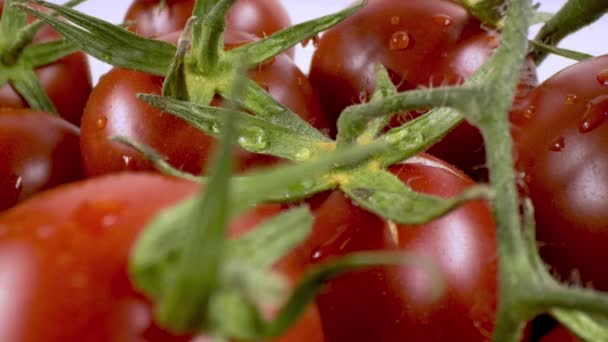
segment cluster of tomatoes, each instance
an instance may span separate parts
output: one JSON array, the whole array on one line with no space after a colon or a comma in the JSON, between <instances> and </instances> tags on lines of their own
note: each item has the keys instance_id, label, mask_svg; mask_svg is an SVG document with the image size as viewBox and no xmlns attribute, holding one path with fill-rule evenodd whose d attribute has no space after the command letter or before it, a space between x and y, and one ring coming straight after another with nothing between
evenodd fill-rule
<instances>
[{"instance_id":1,"label":"cluster of tomatoes","mask_svg":"<svg viewBox=\"0 0 608 342\"><path fill-rule=\"evenodd\" d=\"M136 93L160 94L163 78L137 71L115 68L103 76L93 89L84 53L77 52L35 71L59 115L28 109L25 100L7 83L0 90L0 227L0 341L191 341L205 337L176 336L154 323L151 302L134 289L126 268L130 250L140 231L158 211L197 193L199 184L156 174L153 165L140 153L112 140L113 136L126 136L155 149L176 169L201 175L216 141L183 121L137 100ZM490 205L481 201L471 202L441 218L420 226L399 226L357 206L340 191L321 193L307 200L315 217L313 232L304 243L275 266L295 283L309 266L339 255L368 250L408 250L431 258L438 266L447 288L438 300L432 300L430 280L414 266L379 267L350 273L328 281L314 304L279 341L488 341L493 332L498 296L496 235ZM580 62L537 85L533 62L526 64L511 115L516 162L522 195L530 196L535 206L539 247L544 260L564 280L608 290L608 275L603 268L608 240L608 123L608 55ZM308 76L293 63L291 50L249 72L251 77L277 100L327 135L335 135L337 118L345 107L368 99L375 89L375 63L384 64L398 90L461 84L487 60L500 43L499 33L488 29L462 7L448 0L407 1L373 0L359 12L327 31L315 42L316 50ZM464 122L426 153L392 166L390 171L415 191L450 198L485 178L483 138L475 127ZM227 16L226 50L258 39L290 26L290 21L279 0L238 0ZM175 43L193 8L194 0L168 0L160 10L158 0L135 0L124 19L131 31ZM283 211L284 205L266 203L233 221L231 231L236 235ZM242 151L236 152L240 170L276 163L276 159ZM577 341L560 327L539 338L543 341ZM419 111L399 114L390 124L394 127L425 113ZM57 39L59 34L44 26L35 41Z\"/></svg>"}]
</instances>

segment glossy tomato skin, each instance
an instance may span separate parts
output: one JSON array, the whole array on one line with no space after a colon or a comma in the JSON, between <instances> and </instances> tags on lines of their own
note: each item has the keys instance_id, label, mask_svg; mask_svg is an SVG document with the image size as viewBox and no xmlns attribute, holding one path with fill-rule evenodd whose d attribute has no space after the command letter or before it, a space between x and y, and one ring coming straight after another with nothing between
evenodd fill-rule
<instances>
[{"instance_id":1,"label":"glossy tomato skin","mask_svg":"<svg viewBox=\"0 0 608 342\"><path fill-rule=\"evenodd\" d=\"M198 175L204 169L215 139L200 132L183 121L169 114L163 113L136 99L136 93L147 93L160 94L162 87L162 78L139 72L122 69L114 69L102 77L92 93L83 115L81 144L84 168L88 175L93 175L126 170L152 170L151 165L138 152L110 140L112 136L126 136L152 147L166 157L172 165L182 170ZM270 92L273 97L319 129L327 129L328 123L316 94L306 77L287 56L279 55L271 62L262 65L251 72L251 77ZM241 151L238 156L241 169L268 163L274 159ZM228 31L225 36L227 42L237 45L255 38L247 34Z\"/></svg>"},{"instance_id":2,"label":"glossy tomato skin","mask_svg":"<svg viewBox=\"0 0 608 342\"><path fill-rule=\"evenodd\" d=\"M79 134L77 127L52 114L22 109L6 109L0 109L0 210L10 208L18 202L38 192L55 186L82 178L83 174L80 161Z\"/></svg>"},{"instance_id":3,"label":"glossy tomato skin","mask_svg":"<svg viewBox=\"0 0 608 342\"><path fill-rule=\"evenodd\" d=\"M531 93L522 104L522 110L512 114L513 128L517 165L525 184L522 191L531 197L536 211L537 237L543 259L556 270L563 279L581 282L585 285L590 283L599 290L608 290L608 276L601 261L608 258L606 246L608 242L608 182L605 176L608 172L608 124L604 122L608 113L608 88L602 78L602 72L608 70L608 56L601 56L574 65L558 73L547 80Z\"/></svg>"},{"instance_id":4,"label":"glossy tomato skin","mask_svg":"<svg viewBox=\"0 0 608 342\"><path fill-rule=\"evenodd\" d=\"M581 340L576 337L565 328L563 326L559 326L540 339L540 342L581 342Z\"/></svg>"},{"instance_id":5,"label":"glossy tomato skin","mask_svg":"<svg viewBox=\"0 0 608 342\"><path fill-rule=\"evenodd\" d=\"M44 89L60 114L64 118L75 125L79 126L83 110L92 88L92 84L90 70L86 55L82 52L76 52L55 62L36 69L35 71ZM23 108L30 108L27 103L8 83L0 88L0 107ZM62 36L48 26L44 26L35 38L34 43L40 43L50 41L62 38ZM3 4L0 4L0 11L1 13Z\"/></svg>"},{"instance_id":6,"label":"glossy tomato skin","mask_svg":"<svg viewBox=\"0 0 608 342\"><path fill-rule=\"evenodd\" d=\"M0 323L0 341L91 341L142 341L157 342L190 341L190 337L173 336L155 325L152 319L151 304L134 289L127 275L127 261L134 241L147 222L160 210L196 193L199 185L189 182L146 173L127 173L97 178L72 184L36 197L0 215L0 274L11 275L10 281L0 283L3 293L10 293L0 309L4 318ZM233 235L238 235L280 211L278 204L259 207L235 221L231 227ZM312 309L296 327L302 331L320 331L317 314Z\"/></svg>"},{"instance_id":7,"label":"glossy tomato skin","mask_svg":"<svg viewBox=\"0 0 608 342\"><path fill-rule=\"evenodd\" d=\"M194 0L172 0L166 1L166 8L161 10L159 0L135 0L127 11L124 22L133 24L129 24L128 29L140 35L148 37L159 36L183 29L187 21L191 17L195 2ZM286 10L279 0L238 0L228 12L226 19L227 29L250 33L261 38L265 37L290 26L291 22ZM293 48L288 54L293 58Z\"/></svg>"},{"instance_id":8,"label":"glossy tomato skin","mask_svg":"<svg viewBox=\"0 0 608 342\"><path fill-rule=\"evenodd\" d=\"M320 204L315 205L315 225L310 239L299 253L310 258L314 263L357 251L376 250L402 250L426 257L437 265L444 279L446 291L435 303L431 301L431 279L423 269L411 266L381 267L351 273L330 280L317 298L326 341L489 341L493 328L497 297L497 265L496 244L492 214L484 202L473 202L438 220L422 226L395 226L355 205L340 192L335 190ZM474 183L446 163L422 155L393 167L391 171L415 190L444 197L454 196Z\"/></svg>"},{"instance_id":9,"label":"glossy tomato skin","mask_svg":"<svg viewBox=\"0 0 608 342\"><path fill-rule=\"evenodd\" d=\"M445 0L413 1L386 0L372 0L361 10L343 22L323 34L313 57L310 73L311 82L318 92L331 120L335 123L341 111L346 107L366 100L375 88L374 66L379 62L387 68L395 85L402 91L423 87L461 84L477 70L491 55L499 43L498 34L481 29L479 22L464 9L453 2ZM484 172L479 170L484 164L485 156L482 139L477 129L465 122L451 132L439 143L430 149L430 153L456 166L470 175L483 179ZM525 79L521 91L527 90L528 86L536 84L535 72L533 68ZM413 112L401 114L392 124L397 125L421 114Z\"/></svg>"}]
</instances>

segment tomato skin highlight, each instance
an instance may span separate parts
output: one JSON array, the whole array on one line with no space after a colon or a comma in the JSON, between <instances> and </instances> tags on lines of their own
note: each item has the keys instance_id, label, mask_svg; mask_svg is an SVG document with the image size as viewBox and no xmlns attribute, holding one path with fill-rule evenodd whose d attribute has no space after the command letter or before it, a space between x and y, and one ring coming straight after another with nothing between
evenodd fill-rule
<instances>
[{"instance_id":1,"label":"tomato skin highlight","mask_svg":"<svg viewBox=\"0 0 608 342\"><path fill-rule=\"evenodd\" d=\"M196 0L166 0L166 9L160 10L160 0L135 0L128 9L124 22L129 24L128 29L140 35L147 37L161 36L184 28L187 21L191 16ZM277 0L238 0L231 8L226 17L226 26L228 30L238 31L250 33L258 37L263 38L292 25L285 7ZM290 48L288 55L293 58L294 50Z\"/></svg>"},{"instance_id":2,"label":"tomato skin highlight","mask_svg":"<svg viewBox=\"0 0 608 342\"><path fill-rule=\"evenodd\" d=\"M92 88L91 74L89 64L86 56L83 52L78 51L55 62L38 68L35 71L45 91L55 106L59 114L64 118L75 125L79 126L82 114L84 108ZM0 107L21 108L29 108L28 103L14 90L10 84L6 84L0 88ZM40 43L60 39L63 37L48 26L44 25L41 29L34 40L34 43ZM0 16L2 12L4 1L0 2ZM31 17L27 20L34 20Z\"/></svg>"},{"instance_id":3,"label":"tomato skin highlight","mask_svg":"<svg viewBox=\"0 0 608 342\"><path fill-rule=\"evenodd\" d=\"M310 72L310 80L321 96L321 100L334 126L342 110L348 106L368 100L375 87L375 63L384 64L399 92L423 87L435 87L461 84L480 68L498 46L499 38L496 33L485 31L480 27L480 23L463 8L453 2L445 0L413 1L387 0L372 0L362 9L346 20L323 34L313 57ZM452 131L438 143L429 149L429 153L454 165L476 179L486 179L485 156L482 137L477 129L465 121ZM526 93L537 82L533 64L529 63L519 91ZM397 115L391 126L398 126L421 114L413 111ZM408 37L407 44L394 42L404 35Z\"/></svg>"},{"instance_id":4,"label":"tomato skin highlight","mask_svg":"<svg viewBox=\"0 0 608 342\"><path fill-rule=\"evenodd\" d=\"M0 210L10 208L20 201L40 191L54 187L64 183L81 179L83 175L80 160L79 135L77 127L52 114L23 109L13 109L5 108L0 110Z\"/></svg>"},{"instance_id":5,"label":"tomato skin highlight","mask_svg":"<svg viewBox=\"0 0 608 342\"><path fill-rule=\"evenodd\" d=\"M148 173L125 173L102 177L68 185L40 195L0 215L0 274L11 276L11 281L0 283L0 293L10 293L11 297L0 308L0 337L10 337L10 341L129 341L188 341L192 338L173 336L154 324L151 304L134 289L127 275L127 262L133 243L144 226L159 211L197 193L199 186L191 182ZM233 236L243 233L282 210L280 205L265 205L253 210L234 221L230 228ZM315 340L296 338L304 332L309 336L321 334L316 312L312 306L307 313L286 337L276 341L322 341L322 336ZM278 270L291 275L299 272L289 270L292 264L277 265Z\"/></svg>"},{"instance_id":6,"label":"tomato skin highlight","mask_svg":"<svg viewBox=\"0 0 608 342\"><path fill-rule=\"evenodd\" d=\"M497 296L497 263L495 228L490 210L484 202L473 202L440 219L419 227L393 225L355 205L339 191L333 191L325 200L315 204L315 225L311 237L297 253L315 263L353 252L371 250L401 250L424 256L436 263L445 282L446 292L435 302L431 301L431 279L422 268L410 266L382 267L349 273L329 281L316 299L327 341L485 341L490 339L494 325ZM424 156L419 156L389 169L415 190L444 197L454 196L474 183L446 163Z\"/></svg>"},{"instance_id":7,"label":"tomato skin highlight","mask_svg":"<svg viewBox=\"0 0 608 342\"><path fill-rule=\"evenodd\" d=\"M132 170L152 170L152 167L140 153L110 140L113 136L126 136L151 147L166 157L174 167L195 174L200 174L205 168L209 154L215 143L214 138L206 135L179 119L169 114L159 111L136 98L137 93L161 94L163 78L139 72L122 69L113 69L101 78L91 95L83 116L81 145L85 172L89 175L97 175L112 172ZM266 89L277 100L321 130L327 130L328 124L317 95L305 76L288 57L281 55L251 71L251 77ZM241 150L237 153L240 169L246 169L275 162L274 158L253 154ZM252 41L254 37L245 33L227 31L225 35L227 49ZM176 40L179 34L175 33L164 37L171 41Z\"/></svg>"},{"instance_id":8,"label":"tomato skin highlight","mask_svg":"<svg viewBox=\"0 0 608 342\"><path fill-rule=\"evenodd\" d=\"M585 285L589 284L602 291L608 290L608 275L600 261L608 259L608 253L605 247L608 243L608 183L605 176L608 172L608 126L604 121L608 111L608 88L597 81L597 75L608 67L608 56L602 56L578 63L554 75L532 91L522 104L521 110L511 114L514 125L512 132L515 144L516 166L521 173L524 185L522 191L530 197L534 203L540 254L544 260L566 281L570 280Z\"/></svg>"}]
</instances>

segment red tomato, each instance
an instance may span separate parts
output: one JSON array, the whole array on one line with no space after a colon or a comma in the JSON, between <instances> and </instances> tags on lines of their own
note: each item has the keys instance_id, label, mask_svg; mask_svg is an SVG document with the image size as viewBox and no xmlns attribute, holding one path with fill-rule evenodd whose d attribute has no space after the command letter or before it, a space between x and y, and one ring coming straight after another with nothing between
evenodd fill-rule
<instances>
[{"instance_id":1,"label":"red tomato","mask_svg":"<svg viewBox=\"0 0 608 342\"><path fill-rule=\"evenodd\" d=\"M13 206L19 201L38 192L82 177L82 170L80 162L79 135L77 128L64 120L51 114L22 109L6 109L0 109L0 210L6 209Z\"/></svg>"},{"instance_id":2,"label":"red tomato","mask_svg":"<svg viewBox=\"0 0 608 342\"><path fill-rule=\"evenodd\" d=\"M0 215L0 273L4 279L0 284L2 305L0 309L0 341L47 341L140 341L158 342L190 340L172 336L153 324L150 303L134 290L127 274L126 265L131 247L142 227L160 210L195 193L199 187L191 182L154 175L140 173L115 175L72 184L44 194ZM277 213L281 208L276 205L267 205L254 210L235 222L231 228L234 232L241 232ZM310 334L319 334L318 319L313 309L295 327ZM322 341L295 338L289 341Z\"/></svg>"},{"instance_id":3,"label":"red tomato","mask_svg":"<svg viewBox=\"0 0 608 342\"><path fill-rule=\"evenodd\" d=\"M562 326L559 326L543 337L541 338L539 342L579 342L581 341L570 333L567 329Z\"/></svg>"},{"instance_id":4,"label":"red tomato","mask_svg":"<svg viewBox=\"0 0 608 342\"><path fill-rule=\"evenodd\" d=\"M151 166L139 153L120 144L110 141L110 137L118 135L127 136L152 147L167 157L168 161L176 167L194 174L201 174L215 140L181 120L157 110L136 98L136 93L160 93L163 79L143 73L121 69L114 69L101 78L91 95L83 116L81 145L85 172L90 175L126 170L150 170ZM327 129L328 125L317 96L305 76L287 56L280 55L271 62L262 65L251 72L252 78L267 89L274 98L320 129ZM269 162L267 157L241 152L239 158L242 168ZM229 31L225 35L226 42L234 46L252 39L251 35Z\"/></svg>"},{"instance_id":5,"label":"red tomato","mask_svg":"<svg viewBox=\"0 0 608 342\"><path fill-rule=\"evenodd\" d=\"M38 68L35 70L42 85L49 97L62 117L76 125L80 125L81 116L92 87L90 71L86 55L81 52L77 52L48 65ZM27 103L9 84L0 87L0 107L25 108L30 107ZM46 42L61 38L62 36L48 26L43 26L33 42L37 43ZM0 2L0 13L1 14L4 1Z\"/></svg>"},{"instance_id":6,"label":"red tomato","mask_svg":"<svg viewBox=\"0 0 608 342\"><path fill-rule=\"evenodd\" d=\"M128 29L145 37L159 36L183 29L188 19L192 16L195 0L166 0L166 8L161 10L159 0L135 0L129 8L124 21L129 24ZM238 0L228 12L226 19L226 25L229 30L240 31L250 33L262 38L289 27L291 23L287 11L279 0ZM293 58L293 48L288 54Z\"/></svg>"},{"instance_id":7,"label":"red tomato","mask_svg":"<svg viewBox=\"0 0 608 342\"><path fill-rule=\"evenodd\" d=\"M437 265L445 282L446 292L435 302L431 301L431 279L423 269L411 266L383 267L350 273L330 280L316 299L327 341L383 341L488 341L493 331L497 298L497 258L494 222L488 206L482 202L473 202L442 218L422 226L408 226L394 225L355 205L340 192L335 190L315 208L315 225L311 237L297 253L315 263L332 257L365 250L402 250L428 257ZM392 167L391 171L415 190L444 197L454 196L473 184L471 180L444 162L424 156L419 156Z\"/></svg>"},{"instance_id":8,"label":"red tomato","mask_svg":"<svg viewBox=\"0 0 608 342\"><path fill-rule=\"evenodd\" d=\"M558 73L546 81L531 93L522 104L522 110L512 115L517 167L522 172L527 191L536 208L537 236L542 257L565 279L586 284L590 282L599 290L608 291L608 276L601 260L608 259L608 199L608 182L605 177L608 172L608 125L604 122L608 116L608 88L605 75L608 69L608 54L576 64Z\"/></svg>"},{"instance_id":9,"label":"red tomato","mask_svg":"<svg viewBox=\"0 0 608 342\"><path fill-rule=\"evenodd\" d=\"M395 85L402 91L423 87L460 84L472 74L486 61L498 44L497 34L483 30L478 21L457 4L446 0L411 1L391 0L371 0L367 6L343 22L323 34L313 57L310 73L310 80L319 93L323 104L334 124L341 111L347 106L364 101L375 88L374 64L381 63L387 68ZM429 152L454 165L477 178L483 178L485 171L479 170L484 164L485 156L482 138L477 129L467 123L463 123L439 143L431 148ZM522 81L521 91L527 90L528 86L536 83L535 72L533 68L525 74L527 78ZM401 123L421 114L412 112L404 114L392 124Z\"/></svg>"}]
</instances>

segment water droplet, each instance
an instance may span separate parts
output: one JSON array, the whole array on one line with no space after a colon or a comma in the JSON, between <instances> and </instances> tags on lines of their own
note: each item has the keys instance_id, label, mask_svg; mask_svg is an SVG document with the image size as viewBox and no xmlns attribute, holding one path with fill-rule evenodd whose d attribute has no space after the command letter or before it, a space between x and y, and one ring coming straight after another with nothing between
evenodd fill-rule
<instances>
[{"instance_id":1,"label":"water droplet","mask_svg":"<svg viewBox=\"0 0 608 342\"><path fill-rule=\"evenodd\" d=\"M374 194L374 190L366 188L356 188L352 190L352 193L355 197L367 200L373 196Z\"/></svg>"},{"instance_id":2,"label":"water droplet","mask_svg":"<svg viewBox=\"0 0 608 342\"><path fill-rule=\"evenodd\" d=\"M584 114L579 123L579 131L582 133L589 133L603 124L608 116L608 95L602 95L592 100L587 104L587 108Z\"/></svg>"},{"instance_id":3,"label":"water droplet","mask_svg":"<svg viewBox=\"0 0 608 342\"><path fill-rule=\"evenodd\" d=\"M409 141L408 144L411 145L417 145L421 144L424 140L424 138L423 134L419 132L416 132L408 136Z\"/></svg>"},{"instance_id":4,"label":"water droplet","mask_svg":"<svg viewBox=\"0 0 608 342\"><path fill-rule=\"evenodd\" d=\"M108 200L104 201L85 202L77 209L74 215L75 217L75 222L86 228L88 232L95 233L103 232L107 228L114 226L118 221L119 215L123 209L123 205L113 200Z\"/></svg>"},{"instance_id":5,"label":"water droplet","mask_svg":"<svg viewBox=\"0 0 608 342\"><path fill-rule=\"evenodd\" d=\"M267 148L269 144L264 130L258 127L252 127L245 129L244 135L240 136L238 140L240 145L244 148L250 151L257 152L261 151Z\"/></svg>"},{"instance_id":6,"label":"water droplet","mask_svg":"<svg viewBox=\"0 0 608 342\"><path fill-rule=\"evenodd\" d=\"M597 76L597 80L600 84L604 86L608 86L608 69L603 69L605 70L600 71Z\"/></svg>"},{"instance_id":7,"label":"water droplet","mask_svg":"<svg viewBox=\"0 0 608 342\"><path fill-rule=\"evenodd\" d=\"M108 120L107 119L105 116L100 116L102 117L98 117L95 123L96 127L100 129L104 129L107 125Z\"/></svg>"},{"instance_id":8,"label":"water droplet","mask_svg":"<svg viewBox=\"0 0 608 342\"><path fill-rule=\"evenodd\" d=\"M565 147L565 141L564 137L560 137L562 136L555 138L551 143L550 147L549 147L551 151L557 152L561 152Z\"/></svg>"},{"instance_id":9,"label":"water droplet","mask_svg":"<svg viewBox=\"0 0 608 342\"><path fill-rule=\"evenodd\" d=\"M7 209L13 207L18 201L23 190L22 177L18 175L14 174L9 174L8 177L0 178L0 192L3 194L0 197L0 209Z\"/></svg>"},{"instance_id":10,"label":"water droplet","mask_svg":"<svg viewBox=\"0 0 608 342\"><path fill-rule=\"evenodd\" d=\"M445 27L449 27L452 23L452 18L446 15L437 15L433 17L433 22L437 25Z\"/></svg>"},{"instance_id":11,"label":"water droplet","mask_svg":"<svg viewBox=\"0 0 608 342\"><path fill-rule=\"evenodd\" d=\"M312 152L307 148L303 148L297 152L295 156L297 161L304 161L310 159Z\"/></svg>"},{"instance_id":12,"label":"water droplet","mask_svg":"<svg viewBox=\"0 0 608 342\"><path fill-rule=\"evenodd\" d=\"M210 127L210 131L213 133L218 134L221 132L220 125L220 123L218 122L213 122Z\"/></svg>"},{"instance_id":13,"label":"water droplet","mask_svg":"<svg viewBox=\"0 0 608 342\"><path fill-rule=\"evenodd\" d=\"M390 19L390 23L393 25L398 25L400 22L401 21L399 16L392 16Z\"/></svg>"},{"instance_id":14,"label":"water droplet","mask_svg":"<svg viewBox=\"0 0 608 342\"><path fill-rule=\"evenodd\" d=\"M133 157L125 155L123 155L122 158L124 165L128 168L130 167L133 160Z\"/></svg>"},{"instance_id":15,"label":"water droplet","mask_svg":"<svg viewBox=\"0 0 608 342\"><path fill-rule=\"evenodd\" d=\"M527 119L532 119L536 113L537 110L536 107L531 105L524 111L523 116Z\"/></svg>"},{"instance_id":16,"label":"water droplet","mask_svg":"<svg viewBox=\"0 0 608 342\"><path fill-rule=\"evenodd\" d=\"M569 94L566 98L565 103L571 105L571 104L575 104L577 100L577 95L575 94Z\"/></svg>"},{"instance_id":17,"label":"water droplet","mask_svg":"<svg viewBox=\"0 0 608 342\"><path fill-rule=\"evenodd\" d=\"M321 250L320 249L316 249L312 252L311 257L311 262L315 263L316 262L321 260L323 256L323 254Z\"/></svg>"},{"instance_id":18,"label":"water droplet","mask_svg":"<svg viewBox=\"0 0 608 342\"><path fill-rule=\"evenodd\" d=\"M390 49L394 51L407 49L410 45L411 40L409 35L408 32L404 31L397 31L391 36L389 45Z\"/></svg>"}]
</instances>

